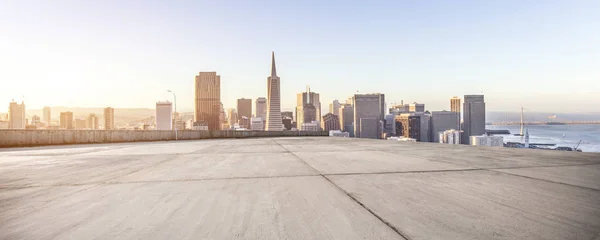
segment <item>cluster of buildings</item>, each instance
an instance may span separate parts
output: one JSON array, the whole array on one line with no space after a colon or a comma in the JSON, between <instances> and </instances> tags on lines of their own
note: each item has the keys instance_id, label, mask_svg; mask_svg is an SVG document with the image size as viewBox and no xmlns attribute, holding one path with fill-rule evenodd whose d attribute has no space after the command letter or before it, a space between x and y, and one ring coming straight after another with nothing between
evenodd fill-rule
<instances>
[{"instance_id":1,"label":"cluster of buildings","mask_svg":"<svg viewBox=\"0 0 600 240\"><path fill-rule=\"evenodd\" d=\"M115 129L114 114L114 109L110 107L105 108L102 118L102 124L99 116L95 114L90 114L86 117L74 118L73 112L68 111L59 113L58 121L52 120L52 111L51 107L44 107L43 110L42 117L34 114L29 120L26 116L26 108L24 102L18 103L13 100L9 104L8 113L4 116L0 116L0 129L64 129L71 130L75 129L82 130L100 130L98 129L110 130Z\"/></svg>"},{"instance_id":2,"label":"cluster of buildings","mask_svg":"<svg viewBox=\"0 0 600 240\"><path fill-rule=\"evenodd\" d=\"M450 98L450 111L427 111L424 104L414 103L393 105L387 109L384 93L355 94L344 102L336 100L329 104L329 112L322 114L320 95L307 87L306 91L297 94L297 103L293 112L281 112L281 82L277 75L274 52L272 53L271 72L267 79L266 96L254 99L238 98L236 108L224 109L221 100L221 77L215 72L201 72L195 76L195 84L194 115L186 119L178 113L171 101L160 101L156 103L155 125L145 124L138 129L173 130L191 129L196 130L228 130L277 131L287 130L296 131L330 131L332 136L342 136L377 139L399 139L423 142L436 142L450 144L470 144L493 145L498 141L485 136L485 104L483 95L465 95L463 99L456 97ZM52 125L49 107L44 108L43 118L34 115L29 122L25 117L25 103L19 104L13 101L10 105L7 120L0 122L0 127L15 129L37 128L80 129L114 129L114 108L104 108L104 124L100 124L99 117L93 114L85 118L73 119L73 112L61 112L58 125Z\"/></svg>"}]
</instances>

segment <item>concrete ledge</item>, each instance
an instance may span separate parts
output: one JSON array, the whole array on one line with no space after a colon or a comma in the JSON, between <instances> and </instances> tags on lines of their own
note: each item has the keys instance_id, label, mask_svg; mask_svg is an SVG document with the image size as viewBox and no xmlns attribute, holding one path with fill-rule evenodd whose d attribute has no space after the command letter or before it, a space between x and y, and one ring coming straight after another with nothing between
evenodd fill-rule
<instances>
[{"instance_id":1,"label":"concrete ledge","mask_svg":"<svg viewBox=\"0 0 600 240\"><path fill-rule=\"evenodd\" d=\"M79 144L106 143L161 141L175 140L175 132L163 130L0 130L0 148L4 147L24 147L54 145ZM313 132L299 131L244 131L222 130L201 131L191 130L178 130L178 140L192 140L222 138L274 137L313 136L328 136L328 132L324 131Z\"/></svg>"}]
</instances>

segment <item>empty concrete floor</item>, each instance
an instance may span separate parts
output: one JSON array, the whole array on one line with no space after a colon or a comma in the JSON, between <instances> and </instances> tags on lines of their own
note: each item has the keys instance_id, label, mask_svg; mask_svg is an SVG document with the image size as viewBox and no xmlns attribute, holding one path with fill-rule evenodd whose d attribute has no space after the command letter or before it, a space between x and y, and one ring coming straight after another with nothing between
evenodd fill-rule
<instances>
[{"instance_id":1,"label":"empty concrete floor","mask_svg":"<svg viewBox=\"0 0 600 240\"><path fill-rule=\"evenodd\" d=\"M600 233L600 154L497 148L484 148L376 140L350 139L321 137L317 138L268 138L90 145L0 149L0 239L587 239L597 238Z\"/></svg>"}]
</instances>

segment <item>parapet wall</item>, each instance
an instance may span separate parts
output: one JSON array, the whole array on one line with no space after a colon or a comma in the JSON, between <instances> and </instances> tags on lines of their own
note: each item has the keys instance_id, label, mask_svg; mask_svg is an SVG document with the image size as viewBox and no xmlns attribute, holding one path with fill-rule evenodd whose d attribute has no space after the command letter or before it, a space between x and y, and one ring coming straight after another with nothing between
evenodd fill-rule
<instances>
[{"instance_id":1,"label":"parapet wall","mask_svg":"<svg viewBox=\"0 0 600 240\"><path fill-rule=\"evenodd\" d=\"M175 132L166 130L0 130L0 147L24 147L50 145L77 144L100 143L129 142L158 141L175 140ZM328 136L328 132L324 131L313 132L301 131L235 131L217 130L207 131L185 130L179 130L177 133L179 140L209 139L218 138L237 138L260 137L282 137L305 136Z\"/></svg>"}]
</instances>

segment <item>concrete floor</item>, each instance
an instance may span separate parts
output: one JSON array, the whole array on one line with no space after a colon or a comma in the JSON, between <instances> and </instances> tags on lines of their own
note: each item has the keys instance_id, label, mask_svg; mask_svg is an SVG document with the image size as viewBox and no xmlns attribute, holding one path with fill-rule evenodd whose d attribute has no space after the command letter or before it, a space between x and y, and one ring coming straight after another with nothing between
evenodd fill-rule
<instances>
[{"instance_id":1,"label":"concrete floor","mask_svg":"<svg viewBox=\"0 0 600 240\"><path fill-rule=\"evenodd\" d=\"M270 138L85 145L0 149L0 239L576 239L600 239L600 154L500 148L490 148L390 141L320 137L316 138Z\"/></svg>"}]
</instances>

